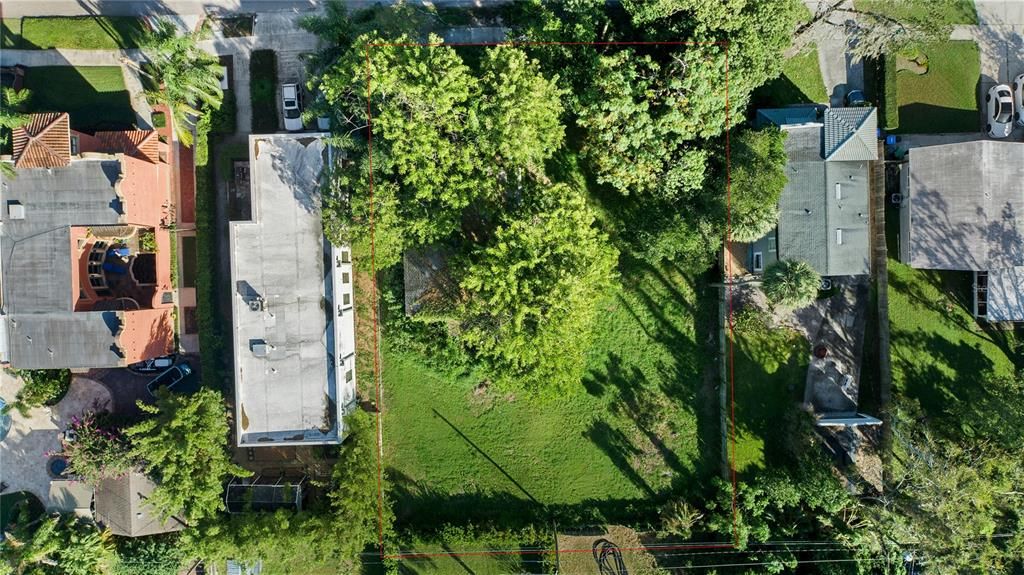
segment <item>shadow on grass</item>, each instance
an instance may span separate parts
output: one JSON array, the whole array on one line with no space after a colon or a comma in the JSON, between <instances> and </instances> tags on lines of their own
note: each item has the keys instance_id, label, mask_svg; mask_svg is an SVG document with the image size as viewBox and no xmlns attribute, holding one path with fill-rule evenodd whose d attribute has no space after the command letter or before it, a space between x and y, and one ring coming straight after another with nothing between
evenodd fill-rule
<instances>
[{"instance_id":1,"label":"shadow on grass","mask_svg":"<svg viewBox=\"0 0 1024 575\"><path fill-rule=\"evenodd\" d=\"M120 67L97 67L48 66L28 68L25 77L25 88L32 92L27 107L29 112L69 112L72 129L85 132L132 129L134 125L135 115L131 106L130 95L125 87Z\"/></svg>"}]
</instances>

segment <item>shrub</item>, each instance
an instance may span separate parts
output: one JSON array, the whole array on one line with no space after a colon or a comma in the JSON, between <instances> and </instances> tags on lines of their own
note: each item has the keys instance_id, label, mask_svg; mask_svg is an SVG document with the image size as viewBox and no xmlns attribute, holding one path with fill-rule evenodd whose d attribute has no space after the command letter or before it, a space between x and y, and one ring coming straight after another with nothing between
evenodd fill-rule
<instances>
[{"instance_id":1,"label":"shrub","mask_svg":"<svg viewBox=\"0 0 1024 575\"><path fill-rule=\"evenodd\" d=\"M820 284L820 275L806 262L794 260L780 260L769 266L765 272L764 277L763 290L770 303L787 307L801 307L814 301Z\"/></svg>"},{"instance_id":2,"label":"shrub","mask_svg":"<svg viewBox=\"0 0 1024 575\"><path fill-rule=\"evenodd\" d=\"M210 124L210 132L216 134L233 134L236 130L236 124L237 108L234 94L230 90L224 92L223 100L220 108L210 112L211 119Z\"/></svg>"},{"instance_id":3,"label":"shrub","mask_svg":"<svg viewBox=\"0 0 1024 575\"><path fill-rule=\"evenodd\" d=\"M139 243L140 251L153 253L157 251L157 246L155 234L153 230L146 229L139 233Z\"/></svg>"},{"instance_id":4,"label":"shrub","mask_svg":"<svg viewBox=\"0 0 1024 575\"><path fill-rule=\"evenodd\" d=\"M101 479L120 476L129 472L136 461L130 454L130 447L124 437L118 430L109 428L94 413L88 413L81 418L73 418L69 431L74 432L74 440L63 444L63 454L69 462L69 472L82 477L85 482L96 485Z\"/></svg>"},{"instance_id":5,"label":"shrub","mask_svg":"<svg viewBox=\"0 0 1024 575\"><path fill-rule=\"evenodd\" d=\"M883 68L883 83L884 97L882 101L883 115L883 129L891 131L899 128L899 109L897 87L897 76L896 55L888 55L879 63Z\"/></svg>"},{"instance_id":6,"label":"shrub","mask_svg":"<svg viewBox=\"0 0 1024 575\"><path fill-rule=\"evenodd\" d=\"M250 87L252 122L252 133L272 133L278 130L278 121L276 101L277 97L277 80L276 55L273 50L256 50L251 53L250 66Z\"/></svg>"},{"instance_id":7,"label":"shrub","mask_svg":"<svg viewBox=\"0 0 1024 575\"><path fill-rule=\"evenodd\" d=\"M162 128L166 127L166 114L163 112L154 112L152 115L152 123L155 128Z\"/></svg>"},{"instance_id":8,"label":"shrub","mask_svg":"<svg viewBox=\"0 0 1024 575\"><path fill-rule=\"evenodd\" d=\"M56 405L63 397L69 388L71 380L71 374L69 370L12 370L15 376L21 378L25 386L18 392L15 401L11 404L21 413L27 416L28 408Z\"/></svg>"},{"instance_id":9,"label":"shrub","mask_svg":"<svg viewBox=\"0 0 1024 575\"><path fill-rule=\"evenodd\" d=\"M156 536L141 538L119 538L117 541L116 558L113 562L111 570L112 575L176 575L183 562L184 551L177 545L177 537Z\"/></svg>"}]
</instances>

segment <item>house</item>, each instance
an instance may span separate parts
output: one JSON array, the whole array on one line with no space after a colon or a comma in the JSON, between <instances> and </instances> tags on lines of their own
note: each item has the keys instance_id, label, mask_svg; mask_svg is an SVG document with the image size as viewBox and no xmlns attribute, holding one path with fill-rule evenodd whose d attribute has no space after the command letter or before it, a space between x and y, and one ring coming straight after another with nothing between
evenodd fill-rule
<instances>
[{"instance_id":1,"label":"house","mask_svg":"<svg viewBox=\"0 0 1024 575\"><path fill-rule=\"evenodd\" d=\"M900 260L917 269L969 271L975 276L974 309L976 317L995 322L1024 322L1024 160L1024 143L1008 141L977 140L913 148L908 151L908 162L901 169Z\"/></svg>"},{"instance_id":2,"label":"house","mask_svg":"<svg viewBox=\"0 0 1024 575\"><path fill-rule=\"evenodd\" d=\"M324 165L332 161L334 150L323 140L324 134L252 135L249 141L250 219L232 222L229 233L231 261L234 369L237 443L242 447L340 444L345 434L343 416L356 406L353 270L350 247L332 245L324 235L321 214L320 181Z\"/></svg>"},{"instance_id":3,"label":"house","mask_svg":"<svg viewBox=\"0 0 1024 575\"><path fill-rule=\"evenodd\" d=\"M777 259L805 260L822 276L855 276L869 273L869 190L870 162L878 159L876 110L869 107L837 108L799 107L793 108L758 110L757 125L774 124L786 133L785 147L788 158L786 167L787 183L779 200L779 218L777 228L750 246L747 251L745 269L758 274Z\"/></svg>"},{"instance_id":4,"label":"house","mask_svg":"<svg viewBox=\"0 0 1024 575\"><path fill-rule=\"evenodd\" d=\"M171 352L174 341L173 309L176 299L171 280L171 167L167 161L167 147L153 131L139 130L87 134L71 130L67 113L34 114L26 125L13 130L13 164L18 177L5 178L0 188L0 348L0 361L21 369L115 367Z\"/></svg>"},{"instance_id":5,"label":"house","mask_svg":"<svg viewBox=\"0 0 1024 575\"><path fill-rule=\"evenodd\" d=\"M182 520L174 516L162 521L148 500L157 485L143 473L132 471L120 477L103 479L95 488L94 501L94 516L97 523L109 529L115 535L130 537L144 536L182 530L187 526Z\"/></svg>"}]
</instances>

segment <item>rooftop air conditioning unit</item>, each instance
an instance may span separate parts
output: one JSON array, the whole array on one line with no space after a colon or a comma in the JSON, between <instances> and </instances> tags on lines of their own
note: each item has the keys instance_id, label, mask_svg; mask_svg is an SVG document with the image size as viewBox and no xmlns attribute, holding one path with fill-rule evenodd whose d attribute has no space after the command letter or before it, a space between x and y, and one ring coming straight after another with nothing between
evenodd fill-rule
<instances>
[{"instance_id":1,"label":"rooftop air conditioning unit","mask_svg":"<svg viewBox=\"0 0 1024 575\"><path fill-rule=\"evenodd\" d=\"M25 215L26 213L24 205L17 201L12 201L8 203L8 214L10 219L15 220L21 220L25 219Z\"/></svg>"}]
</instances>

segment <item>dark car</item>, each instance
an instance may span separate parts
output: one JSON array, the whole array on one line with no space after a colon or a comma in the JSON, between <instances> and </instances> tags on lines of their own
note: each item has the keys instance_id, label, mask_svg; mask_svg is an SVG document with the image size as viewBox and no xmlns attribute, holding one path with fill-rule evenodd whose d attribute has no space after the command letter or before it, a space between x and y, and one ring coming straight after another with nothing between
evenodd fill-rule
<instances>
[{"instance_id":1,"label":"dark car","mask_svg":"<svg viewBox=\"0 0 1024 575\"><path fill-rule=\"evenodd\" d=\"M171 354L142 361L128 365L127 368L131 371L142 374L162 372L173 366L177 358L177 354Z\"/></svg>"},{"instance_id":2,"label":"dark car","mask_svg":"<svg viewBox=\"0 0 1024 575\"><path fill-rule=\"evenodd\" d=\"M863 91L859 90L852 90L845 95L845 105L849 107L868 107L872 105L867 99Z\"/></svg>"},{"instance_id":3,"label":"dark car","mask_svg":"<svg viewBox=\"0 0 1024 575\"><path fill-rule=\"evenodd\" d=\"M162 373L147 385L147 389L152 396L156 398L156 391L161 388L165 388L169 391L177 393L192 393L198 389L197 380L194 375L191 366L187 361L170 368Z\"/></svg>"}]
</instances>

